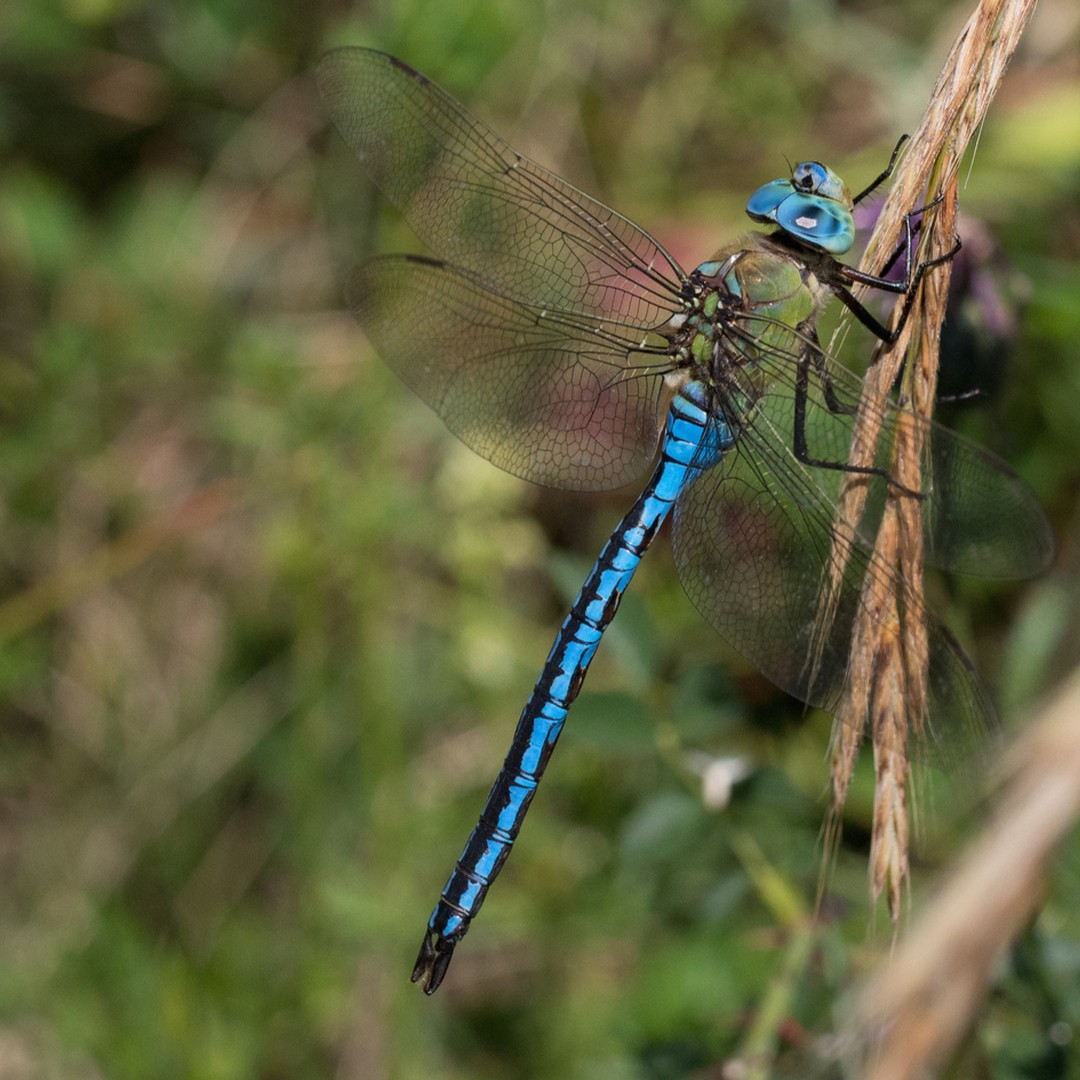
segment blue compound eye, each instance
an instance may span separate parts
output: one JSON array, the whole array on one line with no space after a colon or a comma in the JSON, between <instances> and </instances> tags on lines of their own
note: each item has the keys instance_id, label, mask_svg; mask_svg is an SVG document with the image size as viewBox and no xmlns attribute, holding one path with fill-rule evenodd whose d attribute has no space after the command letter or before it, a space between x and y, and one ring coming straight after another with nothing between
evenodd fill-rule
<instances>
[{"instance_id":1,"label":"blue compound eye","mask_svg":"<svg viewBox=\"0 0 1080 1080\"><path fill-rule=\"evenodd\" d=\"M778 179L760 188L751 196L746 208L749 216L756 221L775 224L786 233L803 243L833 255L840 255L849 250L854 240L853 202L847 187L837 174L819 162L810 161L796 164L789 179Z\"/></svg>"},{"instance_id":2,"label":"blue compound eye","mask_svg":"<svg viewBox=\"0 0 1080 1080\"><path fill-rule=\"evenodd\" d=\"M806 195L793 192L777 209L776 220L781 229L804 243L833 255L840 255L849 250L854 240L854 220L851 211L837 202L819 195Z\"/></svg>"},{"instance_id":3,"label":"blue compound eye","mask_svg":"<svg viewBox=\"0 0 1080 1080\"><path fill-rule=\"evenodd\" d=\"M759 188L750 198L747 203L746 212L753 220L765 223L775 223L777 209L784 200L792 194L793 190L791 179L777 179Z\"/></svg>"}]
</instances>

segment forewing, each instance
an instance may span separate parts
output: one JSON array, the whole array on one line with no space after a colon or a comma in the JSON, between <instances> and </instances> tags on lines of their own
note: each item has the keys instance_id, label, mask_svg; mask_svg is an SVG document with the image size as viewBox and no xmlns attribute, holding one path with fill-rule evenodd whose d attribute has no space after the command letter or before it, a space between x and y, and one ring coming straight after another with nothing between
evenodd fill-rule
<instances>
[{"instance_id":1,"label":"forewing","mask_svg":"<svg viewBox=\"0 0 1080 1080\"><path fill-rule=\"evenodd\" d=\"M316 81L337 127L373 181L400 210L415 232L440 258L459 267L500 295L543 309L570 311L647 330L663 325L677 308L682 271L653 239L627 219L521 155L441 89L400 61L379 52L349 47L328 53L316 66Z\"/></svg>"}]
</instances>

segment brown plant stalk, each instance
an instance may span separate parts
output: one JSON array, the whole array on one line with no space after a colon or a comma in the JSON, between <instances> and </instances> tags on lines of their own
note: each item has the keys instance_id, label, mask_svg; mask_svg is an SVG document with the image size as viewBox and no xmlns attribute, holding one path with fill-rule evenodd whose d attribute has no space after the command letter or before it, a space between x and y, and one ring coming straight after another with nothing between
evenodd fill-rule
<instances>
[{"instance_id":1,"label":"brown plant stalk","mask_svg":"<svg viewBox=\"0 0 1080 1080\"><path fill-rule=\"evenodd\" d=\"M889 964L865 987L852 1024L856 1045L872 1054L863 1080L909 1080L932 1075L963 1036L982 996L996 958L1029 922L1042 900L1048 861L1055 846L1080 816L1080 676L1076 671L1045 707L1007 758L1008 786L989 824L956 867Z\"/></svg>"},{"instance_id":2,"label":"brown plant stalk","mask_svg":"<svg viewBox=\"0 0 1080 1080\"><path fill-rule=\"evenodd\" d=\"M920 500L891 483L873 551L874 562L900 569L900 575L867 574L852 634L848 677L834 735L833 764L834 815L838 817L849 786L862 737L868 733L874 746L875 790L870 862L870 888L874 899L885 893L892 918L898 919L909 871L909 736L921 734L927 722L929 647L922 606L923 542ZM958 170L964 153L983 120L1035 5L1034 0L982 0L951 48L923 118L898 169L863 260L863 268L874 273L897 246L908 211L934 203L922 220L916 264L942 256L954 246ZM936 400L939 330L944 319L950 271L946 261L927 272L907 323L893 346L879 345L868 373L855 425L849 463L864 467L874 463L886 397L903 369L901 402L889 474L908 492L926 491L933 481L923 475L925 425L904 417L930 418ZM851 523L860 521L868 492L867 477L852 473L845 478L837 508L838 533L851 535ZM819 618L826 629L834 613L850 547L837 543L831 560L832 576L825 584Z\"/></svg>"}]
</instances>

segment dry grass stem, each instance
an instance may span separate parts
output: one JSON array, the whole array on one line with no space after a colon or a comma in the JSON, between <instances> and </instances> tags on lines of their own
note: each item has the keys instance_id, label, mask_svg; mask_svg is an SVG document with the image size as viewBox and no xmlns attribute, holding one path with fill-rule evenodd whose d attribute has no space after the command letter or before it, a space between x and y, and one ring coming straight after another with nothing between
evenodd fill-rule
<instances>
[{"instance_id":1,"label":"dry grass stem","mask_svg":"<svg viewBox=\"0 0 1080 1080\"><path fill-rule=\"evenodd\" d=\"M922 600L923 537L920 501L891 485L872 554L875 565L900 568L901 575L867 574L853 631L848 680L834 742L833 787L838 812L850 783L860 735L869 727L874 744L876 784L871 854L871 889L875 899L885 891L893 919L898 917L908 872L908 734L921 732L928 715L929 644ZM1034 0L983 0L953 44L924 116L898 169L862 264L864 269L875 273L903 236L904 214L942 198L923 218L915 264L945 255L954 244L957 176L963 154L983 120L1034 6ZM935 403L940 325L944 319L950 271L948 262L929 270L904 328L894 346L879 346L865 382L849 459L854 466L874 465L887 395L902 370L905 374L901 403L911 407L907 415L928 419ZM904 421L899 415L889 473L908 491L929 490L933 480L923 475L925 425ZM846 533L862 516L869 489L867 477L852 473L844 479L836 517ZM832 578L824 586L820 616L825 637L847 567L847 545L837 544L831 560Z\"/></svg>"},{"instance_id":2,"label":"dry grass stem","mask_svg":"<svg viewBox=\"0 0 1080 1080\"><path fill-rule=\"evenodd\" d=\"M864 990L854 1023L857 1040L873 1054L863 1080L904 1080L936 1074L937 1069L968 1028L995 959L1035 914L1043 893L1047 862L1055 846L1080 816L1080 675L1076 674L1038 718L1012 752L1007 764L1011 779L989 826L969 851L885 970Z\"/></svg>"}]
</instances>

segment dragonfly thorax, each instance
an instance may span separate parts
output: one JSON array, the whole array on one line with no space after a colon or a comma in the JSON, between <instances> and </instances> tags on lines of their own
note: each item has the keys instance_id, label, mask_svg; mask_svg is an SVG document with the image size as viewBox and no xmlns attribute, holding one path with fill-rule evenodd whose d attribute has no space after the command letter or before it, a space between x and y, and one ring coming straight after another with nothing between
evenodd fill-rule
<instances>
[{"instance_id":1,"label":"dragonfly thorax","mask_svg":"<svg viewBox=\"0 0 1080 1080\"><path fill-rule=\"evenodd\" d=\"M727 249L695 269L689 276L691 298L687 311L671 322L669 330L673 354L679 366L690 368L694 377L710 384L725 384L732 369L754 366L765 353L801 351L801 345L813 332L813 324L828 294L811 268L793 252L765 237L752 237L733 249Z\"/></svg>"}]
</instances>

